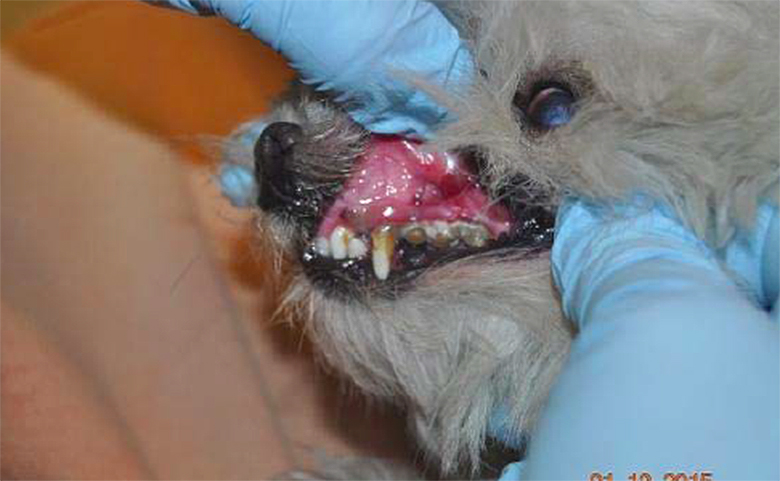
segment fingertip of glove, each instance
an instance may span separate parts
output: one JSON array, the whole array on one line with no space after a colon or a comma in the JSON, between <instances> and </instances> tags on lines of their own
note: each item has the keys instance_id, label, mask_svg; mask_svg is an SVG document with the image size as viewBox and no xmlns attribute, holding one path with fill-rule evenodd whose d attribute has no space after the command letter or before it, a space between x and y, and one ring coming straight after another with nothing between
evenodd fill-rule
<instances>
[{"instance_id":1,"label":"fingertip of glove","mask_svg":"<svg viewBox=\"0 0 780 481\"><path fill-rule=\"evenodd\" d=\"M242 208L251 206L256 192L256 185L253 172L249 167L243 165L231 164L222 164L219 169L218 180L221 190L222 195L227 198L234 207Z\"/></svg>"},{"instance_id":2,"label":"fingertip of glove","mask_svg":"<svg viewBox=\"0 0 780 481\"><path fill-rule=\"evenodd\" d=\"M423 140L429 140L432 136L431 127L425 123L416 118L407 116L377 117L363 111L350 111L350 116L358 123L370 131L377 134L398 135Z\"/></svg>"}]
</instances>

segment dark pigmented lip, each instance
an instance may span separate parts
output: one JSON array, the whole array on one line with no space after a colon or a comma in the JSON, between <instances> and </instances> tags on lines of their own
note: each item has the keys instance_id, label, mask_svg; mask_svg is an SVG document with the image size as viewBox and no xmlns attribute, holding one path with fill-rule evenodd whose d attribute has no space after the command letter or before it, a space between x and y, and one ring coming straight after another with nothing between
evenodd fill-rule
<instances>
[{"instance_id":1,"label":"dark pigmented lip","mask_svg":"<svg viewBox=\"0 0 780 481\"><path fill-rule=\"evenodd\" d=\"M318 255L311 245L302 249L299 256L304 271L314 286L328 295L343 300L363 300L370 295L390 299L397 299L413 288L415 280L426 272L453 261L473 257L493 256L498 257L512 256L515 260L518 253L530 259L548 251L552 247L554 215L542 207L526 207L518 209L511 231L479 248L462 245L437 250L433 245L415 246L403 239L397 241L395 258L401 260L385 280L378 280L373 272L370 259L346 259L338 260Z\"/></svg>"},{"instance_id":2,"label":"dark pigmented lip","mask_svg":"<svg viewBox=\"0 0 780 481\"><path fill-rule=\"evenodd\" d=\"M370 262L364 259L348 259L341 261L323 258L308 252L302 255L303 269L312 284L318 289L331 297L345 301L363 301L370 297L376 297L392 300L400 298L414 287L414 281L427 272L454 261L471 257L479 257L485 261L489 256L495 258L511 257L515 261L522 259L531 259L549 251L549 247L524 248L520 246L505 245L507 246L496 245L478 249L471 249L467 252L450 253L444 254L427 266L393 271L386 280L380 281L372 274Z\"/></svg>"}]
</instances>

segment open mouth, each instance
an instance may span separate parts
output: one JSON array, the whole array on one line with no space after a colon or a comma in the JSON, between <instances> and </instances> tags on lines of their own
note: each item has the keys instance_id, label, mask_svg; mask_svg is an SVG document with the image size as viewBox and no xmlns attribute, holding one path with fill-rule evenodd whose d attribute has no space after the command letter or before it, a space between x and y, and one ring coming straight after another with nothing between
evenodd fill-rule
<instances>
[{"instance_id":1,"label":"open mouth","mask_svg":"<svg viewBox=\"0 0 780 481\"><path fill-rule=\"evenodd\" d=\"M340 192L322 215L311 241L304 251L303 260L310 274L331 279L374 284L407 279L436 264L520 243L532 247L548 247L552 240L552 215L542 208L493 201L480 184L465 156L452 153L425 152L419 142L394 136L373 135L364 153L358 160Z\"/></svg>"}]
</instances>

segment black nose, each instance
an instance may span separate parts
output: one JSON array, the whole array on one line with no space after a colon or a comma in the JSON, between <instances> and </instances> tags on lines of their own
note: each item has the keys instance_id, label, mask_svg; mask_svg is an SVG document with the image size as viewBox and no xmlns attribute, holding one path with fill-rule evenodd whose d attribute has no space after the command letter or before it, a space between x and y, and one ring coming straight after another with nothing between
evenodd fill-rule
<instances>
[{"instance_id":1,"label":"black nose","mask_svg":"<svg viewBox=\"0 0 780 481\"><path fill-rule=\"evenodd\" d=\"M294 186L294 179L289 170L296 146L303 137L303 130L299 125L287 122L275 122L266 127L254 147L255 167L255 174L259 188L258 206L263 209L272 209L290 201Z\"/></svg>"}]
</instances>

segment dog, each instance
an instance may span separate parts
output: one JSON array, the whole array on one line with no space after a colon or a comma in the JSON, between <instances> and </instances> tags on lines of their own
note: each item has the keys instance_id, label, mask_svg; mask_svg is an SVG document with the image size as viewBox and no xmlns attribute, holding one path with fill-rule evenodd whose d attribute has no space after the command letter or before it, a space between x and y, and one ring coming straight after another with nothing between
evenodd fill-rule
<instances>
[{"instance_id":1,"label":"dog","mask_svg":"<svg viewBox=\"0 0 780 481\"><path fill-rule=\"evenodd\" d=\"M472 85L464 92L444 92L422 85L454 118L427 144L399 137L372 135L354 122L329 94L298 86L263 120L267 126L252 147L232 141L228 161L249 166L256 172L259 241L291 278L284 304L299 319L324 360L370 395L394 401L409 413L410 425L430 461L445 475L465 470L475 476L486 457L486 445L502 444L491 427L499 415L506 435L516 440L528 438L577 332L563 315L551 277L548 256L553 237L556 208L567 193L605 201L625 199L640 191L669 205L691 231L717 249L742 229L749 229L759 202L776 200L779 167L778 108L780 21L777 2L745 1L522 1L442 2L437 5L459 30L475 59ZM234 137L245 137L251 128L244 127Z\"/></svg>"}]
</instances>

